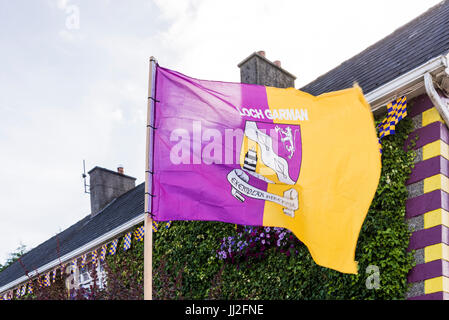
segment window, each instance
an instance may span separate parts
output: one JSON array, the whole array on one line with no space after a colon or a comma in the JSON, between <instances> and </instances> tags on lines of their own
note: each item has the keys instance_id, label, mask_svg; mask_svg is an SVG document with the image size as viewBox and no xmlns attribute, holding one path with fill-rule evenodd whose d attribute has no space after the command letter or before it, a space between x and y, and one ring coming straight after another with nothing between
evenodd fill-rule
<instances>
[{"instance_id":1,"label":"window","mask_svg":"<svg viewBox=\"0 0 449 320\"><path fill-rule=\"evenodd\" d=\"M93 279L91 273L87 267L83 268L85 269L80 270L79 275L78 283L80 288L89 289L93 282ZM103 266L102 266L100 262L99 261L96 269L97 275L97 279L96 283L97 285L100 289L104 289L106 284L106 273Z\"/></svg>"}]
</instances>

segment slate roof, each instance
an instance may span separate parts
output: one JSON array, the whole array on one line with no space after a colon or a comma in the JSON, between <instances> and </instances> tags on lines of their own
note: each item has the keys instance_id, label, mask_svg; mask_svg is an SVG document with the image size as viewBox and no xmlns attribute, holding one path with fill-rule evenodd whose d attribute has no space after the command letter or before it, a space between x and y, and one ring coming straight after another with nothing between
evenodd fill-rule
<instances>
[{"instance_id":1,"label":"slate roof","mask_svg":"<svg viewBox=\"0 0 449 320\"><path fill-rule=\"evenodd\" d=\"M61 257L116 228L134 218L144 213L144 182L111 202L103 211L93 217L87 216L70 227L36 247L21 257L23 268L19 262L16 262L0 273L0 287L25 275L24 267L28 272L33 271L42 266L52 261ZM58 241L60 253L58 254Z\"/></svg>"},{"instance_id":2,"label":"slate roof","mask_svg":"<svg viewBox=\"0 0 449 320\"><path fill-rule=\"evenodd\" d=\"M380 86L387 83L401 75L406 73L423 64L433 58L449 52L449 1L445 0L431 8L421 15L355 56L306 85L299 89L315 96L323 93L352 87L354 82L358 83L366 94Z\"/></svg>"}]
</instances>

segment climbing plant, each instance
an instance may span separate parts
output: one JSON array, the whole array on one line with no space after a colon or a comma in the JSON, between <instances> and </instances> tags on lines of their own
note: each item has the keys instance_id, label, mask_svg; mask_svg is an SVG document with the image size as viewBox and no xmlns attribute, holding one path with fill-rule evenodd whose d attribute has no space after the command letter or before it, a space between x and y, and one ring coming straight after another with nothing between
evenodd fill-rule
<instances>
[{"instance_id":1,"label":"climbing plant","mask_svg":"<svg viewBox=\"0 0 449 320\"><path fill-rule=\"evenodd\" d=\"M344 274L316 265L306 247L289 231L284 229L242 226L217 222L189 221L177 221L169 228L162 228L154 234L153 259L153 299L403 299L407 290L407 274L414 264L413 253L407 251L410 235L405 219L405 204L407 197L406 182L413 166L414 152L403 147L412 127L411 120L406 118L396 126L396 134L383 138L382 172L376 193L361 229L355 254L359 267L358 275ZM106 259L107 287L102 290L94 286L89 290L66 293L62 278L59 285L37 290L34 294L25 296L24 299L143 299L143 242L134 241L130 250L121 250ZM44 290L58 290L50 293Z\"/></svg>"}]
</instances>

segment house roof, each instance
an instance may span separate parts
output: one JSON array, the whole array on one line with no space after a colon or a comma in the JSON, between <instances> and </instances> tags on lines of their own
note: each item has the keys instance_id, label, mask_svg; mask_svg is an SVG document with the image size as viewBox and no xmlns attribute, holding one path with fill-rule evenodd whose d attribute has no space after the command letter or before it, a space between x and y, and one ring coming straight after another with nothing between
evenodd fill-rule
<instances>
[{"instance_id":1,"label":"house roof","mask_svg":"<svg viewBox=\"0 0 449 320\"><path fill-rule=\"evenodd\" d=\"M144 213L144 182L124 194L113 201L99 213L93 217L89 215L65 230L24 254L21 258L22 265L17 261L0 273L0 287L5 285L25 275L25 271L31 272L42 266L63 256L116 228L122 225L128 221Z\"/></svg>"},{"instance_id":2,"label":"house roof","mask_svg":"<svg viewBox=\"0 0 449 320\"><path fill-rule=\"evenodd\" d=\"M429 60L440 55L446 55L449 51L449 1L445 0L398 29L394 32L338 66L299 89L315 96L327 92L339 90L351 87L356 81L366 94L423 64Z\"/></svg>"}]
</instances>

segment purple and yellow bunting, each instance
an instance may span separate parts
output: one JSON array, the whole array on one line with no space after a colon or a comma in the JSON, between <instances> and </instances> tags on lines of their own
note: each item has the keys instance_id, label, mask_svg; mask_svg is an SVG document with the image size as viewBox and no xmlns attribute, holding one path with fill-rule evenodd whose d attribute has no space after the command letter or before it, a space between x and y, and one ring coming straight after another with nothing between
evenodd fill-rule
<instances>
[{"instance_id":1,"label":"purple and yellow bunting","mask_svg":"<svg viewBox=\"0 0 449 320\"><path fill-rule=\"evenodd\" d=\"M58 268L55 268L52 273L52 282L53 284L56 280L57 272Z\"/></svg>"},{"instance_id":2,"label":"purple and yellow bunting","mask_svg":"<svg viewBox=\"0 0 449 320\"><path fill-rule=\"evenodd\" d=\"M85 265L86 267L87 257L87 253L85 254L83 254L81 258L81 260L80 269L84 269Z\"/></svg>"},{"instance_id":3,"label":"purple and yellow bunting","mask_svg":"<svg viewBox=\"0 0 449 320\"><path fill-rule=\"evenodd\" d=\"M124 236L124 244L123 248L125 252L126 251L131 247L131 238L132 234L133 233L129 232Z\"/></svg>"},{"instance_id":4,"label":"purple and yellow bunting","mask_svg":"<svg viewBox=\"0 0 449 320\"><path fill-rule=\"evenodd\" d=\"M26 294L26 290L27 284L25 284L21 287L20 292L21 296L24 296Z\"/></svg>"},{"instance_id":5,"label":"purple and yellow bunting","mask_svg":"<svg viewBox=\"0 0 449 320\"><path fill-rule=\"evenodd\" d=\"M77 260L76 258L72 260L71 263L71 272L73 275L75 268L76 270L77 264Z\"/></svg>"},{"instance_id":6,"label":"purple and yellow bunting","mask_svg":"<svg viewBox=\"0 0 449 320\"><path fill-rule=\"evenodd\" d=\"M107 244L104 244L101 248L100 253L100 257L99 255L100 262L104 262L107 252Z\"/></svg>"},{"instance_id":7,"label":"purple and yellow bunting","mask_svg":"<svg viewBox=\"0 0 449 320\"><path fill-rule=\"evenodd\" d=\"M158 230L158 222L157 222L153 220L152 223L152 228L154 232L157 232Z\"/></svg>"},{"instance_id":8,"label":"purple and yellow bunting","mask_svg":"<svg viewBox=\"0 0 449 320\"><path fill-rule=\"evenodd\" d=\"M134 239L137 241L143 241L144 237L144 226L141 226L135 230L134 233Z\"/></svg>"},{"instance_id":9,"label":"purple and yellow bunting","mask_svg":"<svg viewBox=\"0 0 449 320\"><path fill-rule=\"evenodd\" d=\"M27 292L28 294L32 294L33 292L33 283L30 281L28 284L27 288Z\"/></svg>"},{"instance_id":10,"label":"purple and yellow bunting","mask_svg":"<svg viewBox=\"0 0 449 320\"><path fill-rule=\"evenodd\" d=\"M387 105L387 114L383 121L377 126L378 134L379 138L378 139L380 147L380 151L382 154L382 148L381 139L389 135L395 134L396 126L400 120L407 116L407 100L406 96L403 96L393 101Z\"/></svg>"},{"instance_id":11,"label":"purple and yellow bunting","mask_svg":"<svg viewBox=\"0 0 449 320\"><path fill-rule=\"evenodd\" d=\"M92 264L96 267L98 264L98 255L97 250L93 250L91 253Z\"/></svg>"},{"instance_id":12,"label":"purple and yellow bunting","mask_svg":"<svg viewBox=\"0 0 449 320\"><path fill-rule=\"evenodd\" d=\"M43 284L45 287L49 287L51 285L50 280L50 272L49 272L45 274L43 280Z\"/></svg>"},{"instance_id":13,"label":"purple and yellow bunting","mask_svg":"<svg viewBox=\"0 0 449 320\"><path fill-rule=\"evenodd\" d=\"M116 240L113 240L109 249L109 255L115 255L116 251L117 251L118 239L114 239Z\"/></svg>"}]
</instances>

